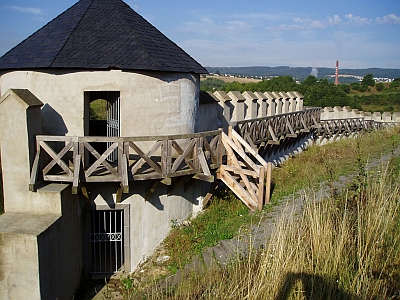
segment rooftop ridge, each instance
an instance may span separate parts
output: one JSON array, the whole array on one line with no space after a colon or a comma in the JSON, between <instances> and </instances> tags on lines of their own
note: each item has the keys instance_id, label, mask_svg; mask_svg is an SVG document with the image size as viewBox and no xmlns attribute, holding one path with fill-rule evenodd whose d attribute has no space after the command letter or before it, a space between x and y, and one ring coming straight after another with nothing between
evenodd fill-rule
<instances>
[{"instance_id":1,"label":"rooftop ridge","mask_svg":"<svg viewBox=\"0 0 400 300\"><path fill-rule=\"evenodd\" d=\"M41 69L51 68L74 69L106 69L141 70L175 72L207 73L207 70L145 19L134 11L131 7L121 0L80 0L8 52L0 58L0 70Z\"/></svg>"}]
</instances>

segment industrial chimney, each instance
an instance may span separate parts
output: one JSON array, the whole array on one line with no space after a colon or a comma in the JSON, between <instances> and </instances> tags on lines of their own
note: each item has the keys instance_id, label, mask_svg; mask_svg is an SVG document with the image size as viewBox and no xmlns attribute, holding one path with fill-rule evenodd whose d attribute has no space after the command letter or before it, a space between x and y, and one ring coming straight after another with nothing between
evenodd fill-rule
<instances>
[{"instance_id":1,"label":"industrial chimney","mask_svg":"<svg viewBox=\"0 0 400 300\"><path fill-rule=\"evenodd\" d=\"M339 78L338 80L339 73L338 75L339 65L339 61L336 61L336 65L335 76L335 80L334 84L337 85L339 84Z\"/></svg>"}]
</instances>

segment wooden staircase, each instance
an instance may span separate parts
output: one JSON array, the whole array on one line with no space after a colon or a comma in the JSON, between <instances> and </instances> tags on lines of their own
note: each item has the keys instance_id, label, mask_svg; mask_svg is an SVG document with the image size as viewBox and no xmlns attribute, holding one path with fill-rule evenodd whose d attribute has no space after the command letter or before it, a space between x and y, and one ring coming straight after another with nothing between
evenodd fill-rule
<instances>
[{"instance_id":1,"label":"wooden staircase","mask_svg":"<svg viewBox=\"0 0 400 300\"><path fill-rule=\"evenodd\" d=\"M262 209L263 205L269 202L270 196L270 187L272 167L272 163L268 163L259 155L255 149L250 146L236 131L229 127L228 134L222 133L222 142L226 151L226 164L222 164L218 171L218 178L230 189L253 211Z\"/></svg>"}]
</instances>

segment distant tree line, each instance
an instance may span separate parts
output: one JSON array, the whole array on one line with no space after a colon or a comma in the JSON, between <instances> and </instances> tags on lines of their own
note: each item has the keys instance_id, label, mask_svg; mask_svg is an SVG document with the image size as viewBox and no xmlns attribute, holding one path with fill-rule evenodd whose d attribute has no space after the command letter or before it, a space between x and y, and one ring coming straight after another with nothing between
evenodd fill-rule
<instances>
[{"instance_id":1,"label":"distant tree line","mask_svg":"<svg viewBox=\"0 0 400 300\"><path fill-rule=\"evenodd\" d=\"M395 79L391 84L376 83L372 74L367 74L360 83L344 84L336 85L325 78L320 80L314 76L309 76L300 83L298 83L290 76L282 76L267 80L263 80L256 83L252 82L248 83L230 82L228 83L216 78L211 78L201 81L201 90L208 91L212 91L221 90L226 92L233 91L238 91L242 93L245 91L258 91L262 92L269 91L299 91L304 97L304 105L321 107L332 106L349 106L353 108L368 111L364 106L373 104L375 110L377 105L383 108L380 110L387 110L391 111L400 108L400 78ZM374 93L367 93L373 90ZM360 94L366 92L367 94Z\"/></svg>"},{"instance_id":2,"label":"distant tree line","mask_svg":"<svg viewBox=\"0 0 400 300\"><path fill-rule=\"evenodd\" d=\"M259 77L286 76L290 76L302 81L312 73L312 67L297 67L279 66L275 67L257 66L253 66L251 67L206 67L210 73L221 74L239 75L252 77L255 76ZM363 77L367 74L374 74L375 77L388 78L396 78L400 77L400 69L372 68L365 69L339 69L339 73ZM335 68L322 68L318 68L318 76L321 78L335 74ZM347 80L343 77L343 81Z\"/></svg>"}]
</instances>

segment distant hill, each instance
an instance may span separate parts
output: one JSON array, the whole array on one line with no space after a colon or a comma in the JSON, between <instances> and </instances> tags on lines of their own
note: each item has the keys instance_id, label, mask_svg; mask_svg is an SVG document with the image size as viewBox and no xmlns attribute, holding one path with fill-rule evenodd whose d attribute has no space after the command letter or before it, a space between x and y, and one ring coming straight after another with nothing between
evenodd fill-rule
<instances>
[{"instance_id":1,"label":"distant hill","mask_svg":"<svg viewBox=\"0 0 400 300\"><path fill-rule=\"evenodd\" d=\"M264 77L273 76L290 76L298 80L302 80L309 76L314 69L311 67L296 67L280 66L276 67L254 66L249 67L205 67L210 73L214 73L247 76L260 76ZM400 69L369 68L365 69L339 69L339 74L342 74L358 76L364 76L367 74L373 74L374 77L389 78L393 79L396 78L400 78ZM335 68L317 68L318 72L318 78L323 78L326 76L335 74Z\"/></svg>"}]
</instances>

